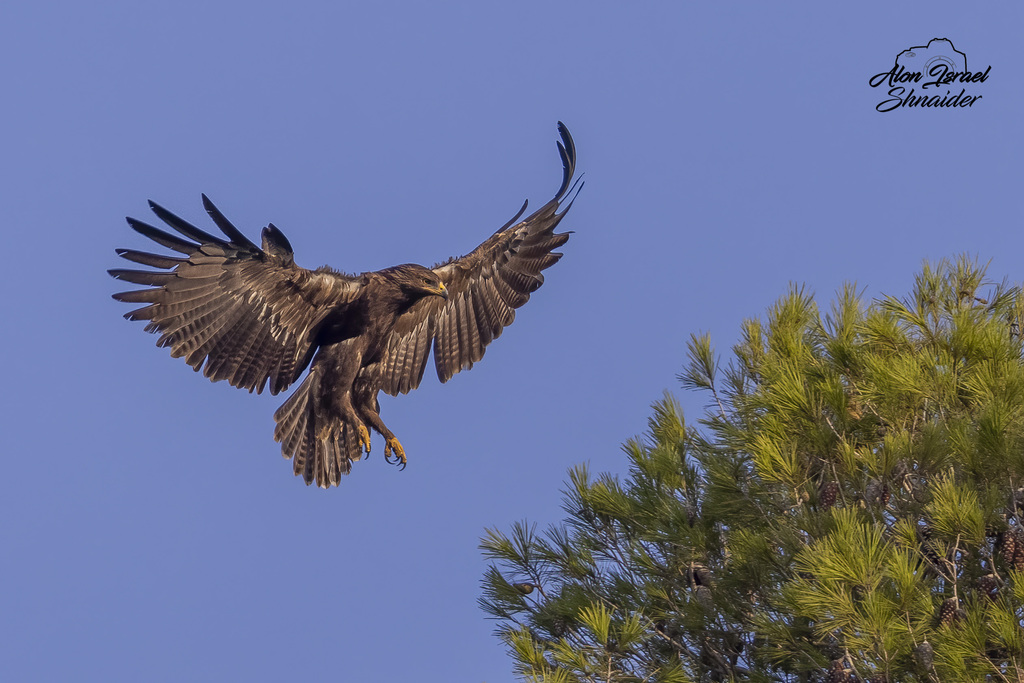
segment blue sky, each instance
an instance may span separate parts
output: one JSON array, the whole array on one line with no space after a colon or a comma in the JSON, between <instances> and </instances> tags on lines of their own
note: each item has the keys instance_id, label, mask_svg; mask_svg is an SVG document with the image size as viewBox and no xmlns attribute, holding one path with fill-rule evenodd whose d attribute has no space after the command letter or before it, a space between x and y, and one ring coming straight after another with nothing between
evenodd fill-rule
<instances>
[{"instance_id":1,"label":"blue sky","mask_svg":"<svg viewBox=\"0 0 1024 683\"><path fill-rule=\"evenodd\" d=\"M676 387L688 335L709 330L722 352L735 341L741 320L762 313L793 282L804 283L825 302L844 281L855 281L872 295L905 293L922 261L969 252L988 262L992 277L1021 281L1022 13L1019 2L967 7L961 3L788 3L414 3L18 2L0 18L3 243L4 471L0 481L0 669L7 680L235 680L510 681L510 664L476 602L484 566L476 546L484 530L525 518L545 525L560 519L559 493L567 468L585 460L596 471L624 472L620 443L644 429L650 403L672 388L695 419L704 399ZM576 231L544 285L478 366L441 386L432 375L410 396L382 399L382 414L411 458L405 472L383 463L381 440L337 490L306 488L278 453L271 416L284 397L255 396L203 379L155 344L109 295L123 288L104 272L120 265L114 247L148 248L122 220L126 214L148 220L147 198L202 223L201 191L252 237L271 220L288 235L300 264L363 271L409 261L429 264L469 251L516 212L524 197L542 205L558 187L557 120L565 121L575 137L586 185L562 226ZM901 51L936 37L950 38L975 70L993 67L972 108L875 112L885 93L868 85Z\"/></svg>"}]
</instances>

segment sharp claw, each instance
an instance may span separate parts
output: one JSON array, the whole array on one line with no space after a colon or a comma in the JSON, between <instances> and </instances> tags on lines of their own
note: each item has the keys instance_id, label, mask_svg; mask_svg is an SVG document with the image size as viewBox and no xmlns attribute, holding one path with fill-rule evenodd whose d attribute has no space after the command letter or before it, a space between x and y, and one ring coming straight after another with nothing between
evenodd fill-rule
<instances>
[{"instance_id":1,"label":"sharp claw","mask_svg":"<svg viewBox=\"0 0 1024 683\"><path fill-rule=\"evenodd\" d=\"M371 450L371 442L369 433L366 427L359 424L358 428L360 445L368 455Z\"/></svg>"},{"instance_id":2,"label":"sharp claw","mask_svg":"<svg viewBox=\"0 0 1024 683\"><path fill-rule=\"evenodd\" d=\"M394 455L394 464L401 464L400 469L404 470L407 464L407 459L403 448L396 438L386 439L385 451L384 456L387 463L392 463L391 456Z\"/></svg>"}]
</instances>

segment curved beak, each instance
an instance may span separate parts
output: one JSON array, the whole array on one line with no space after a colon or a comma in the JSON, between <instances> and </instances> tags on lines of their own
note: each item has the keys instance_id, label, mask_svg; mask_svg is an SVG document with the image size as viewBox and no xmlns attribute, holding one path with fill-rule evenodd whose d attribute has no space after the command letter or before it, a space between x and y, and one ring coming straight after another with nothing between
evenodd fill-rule
<instances>
[{"instance_id":1,"label":"curved beak","mask_svg":"<svg viewBox=\"0 0 1024 683\"><path fill-rule=\"evenodd\" d=\"M437 294L447 300L449 299L449 294L447 289L443 283L439 283L438 288Z\"/></svg>"}]
</instances>

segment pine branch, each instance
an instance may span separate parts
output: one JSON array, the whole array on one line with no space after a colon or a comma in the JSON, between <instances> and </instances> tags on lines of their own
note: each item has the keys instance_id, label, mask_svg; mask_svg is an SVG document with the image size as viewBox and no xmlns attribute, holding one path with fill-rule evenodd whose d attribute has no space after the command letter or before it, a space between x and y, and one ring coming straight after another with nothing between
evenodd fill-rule
<instances>
[{"instance_id":1,"label":"pine branch","mask_svg":"<svg viewBox=\"0 0 1024 683\"><path fill-rule=\"evenodd\" d=\"M1024 344L1019 329L1024 303L1019 287L987 283L984 268L962 258L923 266L909 295L867 302L854 285L844 286L824 316L807 290L794 286L760 320L745 320L730 359L722 365L707 334L691 336L680 381L709 397L707 411L689 428L671 395L654 404L646 434L624 445L628 475L591 477L584 466L571 470L564 496L565 520L542 534L523 521L504 534L489 530L480 545L490 563L480 604L498 621L519 675L540 680L758 681L861 681L1020 680L1024 641L1024 491L1016 491L1024 476Z\"/></svg>"}]
</instances>

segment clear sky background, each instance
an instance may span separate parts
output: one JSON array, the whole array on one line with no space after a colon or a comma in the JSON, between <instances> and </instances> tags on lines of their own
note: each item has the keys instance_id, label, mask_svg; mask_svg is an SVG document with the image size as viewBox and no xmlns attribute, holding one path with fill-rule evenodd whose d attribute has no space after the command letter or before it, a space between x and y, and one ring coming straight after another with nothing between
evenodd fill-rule
<instances>
[{"instance_id":1,"label":"clear sky background","mask_svg":"<svg viewBox=\"0 0 1024 683\"><path fill-rule=\"evenodd\" d=\"M743 318L760 315L792 282L805 283L824 304L845 281L856 281L872 296L906 293L921 262L968 252L989 261L993 278L1024 279L1021 195L1024 86L1021 3L560 3L97 2L17 2L0 9L0 204L2 215L3 472L0 476L0 679L16 681L510 681L510 663L476 603L485 566L476 545L486 526L502 529L523 518L545 525L561 519L560 492L568 467L588 461L594 471L625 472L620 443L645 429L650 403L672 389L695 420L705 397L684 393L675 380L689 334L709 330L722 353L732 346ZM541 289L477 367L440 386L431 370L419 391L397 399L382 396L382 414L411 458L405 472L383 463L381 440L337 490L306 488L272 441L272 414L285 397L257 396L207 381L155 344L109 295L125 288L104 273L122 265L114 247L150 248L122 219L127 214L149 221L148 198L208 227L199 196L204 191L250 237L271 220L288 235L300 264L363 271L411 261L429 264L469 251L515 213L526 196L538 207L558 188L557 120L564 120L575 137L586 185L562 226L576 231ZM975 70L993 67L973 108L876 112L885 90L867 84L903 50L936 37L949 37Z\"/></svg>"}]
</instances>

